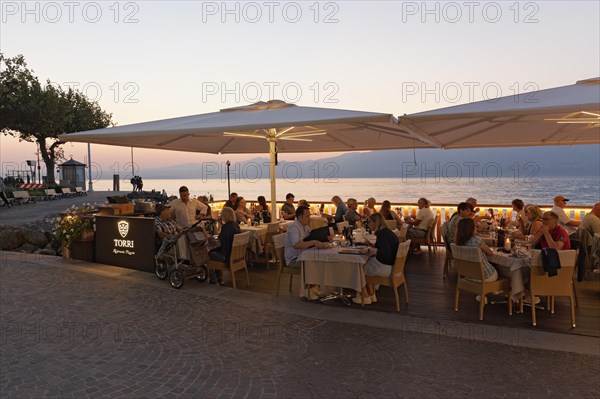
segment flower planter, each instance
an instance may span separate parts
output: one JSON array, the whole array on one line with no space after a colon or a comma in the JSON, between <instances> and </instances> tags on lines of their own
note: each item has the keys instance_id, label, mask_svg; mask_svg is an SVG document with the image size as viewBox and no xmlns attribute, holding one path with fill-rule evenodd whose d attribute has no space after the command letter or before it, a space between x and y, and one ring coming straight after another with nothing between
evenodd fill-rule
<instances>
[{"instance_id":1,"label":"flower planter","mask_svg":"<svg viewBox=\"0 0 600 399\"><path fill-rule=\"evenodd\" d=\"M61 247L62 249L62 257L65 258L72 258L72 247L63 242Z\"/></svg>"}]
</instances>

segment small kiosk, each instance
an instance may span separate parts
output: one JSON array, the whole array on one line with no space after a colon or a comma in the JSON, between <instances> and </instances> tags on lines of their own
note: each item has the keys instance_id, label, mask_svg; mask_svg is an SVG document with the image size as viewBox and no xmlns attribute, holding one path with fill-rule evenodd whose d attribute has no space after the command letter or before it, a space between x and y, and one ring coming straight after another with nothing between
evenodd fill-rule
<instances>
[{"instance_id":1,"label":"small kiosk","mask_svg":"<svg viewBox=\"0 0 600 399\"><path fill-rule=\"evenodd\" d=\"M81 187L84 191L86 190L85 169L86 165L77 161L76 161L71 158L70 160L58 165L60 172L61 180L61 185L66 185L76 187Z\"/></svg>"}]
</instances>

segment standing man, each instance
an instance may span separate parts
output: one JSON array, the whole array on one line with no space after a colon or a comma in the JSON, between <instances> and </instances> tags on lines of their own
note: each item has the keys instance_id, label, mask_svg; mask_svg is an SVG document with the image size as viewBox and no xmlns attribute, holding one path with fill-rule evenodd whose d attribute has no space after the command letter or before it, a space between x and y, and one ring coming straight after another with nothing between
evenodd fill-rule
<instances>
[{"instance_id":1,"label":"standing man","mask_svg":"<svg viewBox=\"0 0 600 399\"><path fill-rule=\"evenodd\" d=\"M581 221L571 220L564 210L567 205L568 199L561 195L557 195L559 196L554 197L554 207L550 210L555 213L558 217L559 224L571 235L577 231L577 227L580 225Z\"/></svg>"},{"instance_id":2,"label":"standing man","mask_svg":"<svg viewBox=\"0 0 600 399\"><path fill-rule=\"evenodd\" d=\"M198 220L202 219L202 214L207 212L207 206L203 204L199 201L190 197L189 189L185 186L181 186L179 189L180 198L172 201L170 204L172 208L172 217L176 222L177 226L180 228L187 228Z\"/></svg>"},{"instance_id":3,"label":"standing man","mask_svg":"<svg viewBox=\"0 0 600 399\"><path fill-rule=\"evenodd\" d=\"M286 202L282 205L281 212L281 217L285 220L293 220L296 216L296 211L293 204L294 202L295 197L292 193L288 193L287 195L286 193Z\"/></svg>"},{"instance_id":4,"label":"standing man","mask_svg":"<svg viewBox=\"0 0 600 399\"><path fill-rule=\"evenodd\" d=\"M5 184L3 179L1 177L0 179L0 197L4 202L7 206L9 209L11 206L11 205L4 192L5 188Z\"/></svg>"}]
</instances>

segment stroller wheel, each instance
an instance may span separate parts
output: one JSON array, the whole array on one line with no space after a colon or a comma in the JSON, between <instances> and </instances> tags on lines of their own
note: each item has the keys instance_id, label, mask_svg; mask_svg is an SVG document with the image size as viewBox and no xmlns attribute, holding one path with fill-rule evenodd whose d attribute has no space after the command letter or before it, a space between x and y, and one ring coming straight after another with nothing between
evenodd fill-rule
<instances>
[{"instance_id":1,"label":"stroller wheel","mask_svg":"<svg viewBox=\"0 0 600 399\"><path fill-rule=\"evenodd\" d=\"M179 289L183 286L184 282L184 279L183 272L177 269L175 269L170 273L169 278L170 283L173 288Z\"/></svg>"},{"instance_id":2,"label":"stroller wheel","mask_svg":"<svg viewBox=\"0 0 600 399\"><path fill-rule=\"evenodd\" d=\"M200 282L201 283L206 281L208 276L208 272L206 267L203 265L199 268L198 273L199 274L195 277L196 281Z\"/></svg>"},{"instance_id":3,"label":"stroller wheel","mask_svg":"<svg viewBox=\"0 0 600 399\"><path fill-rule=\"evenodd\" d=\"M168 270L166 262L162 259L156 259L155 264L155 273L158 278L162 280L166 279L168 276Z\"/></svg>"}]
</instances>

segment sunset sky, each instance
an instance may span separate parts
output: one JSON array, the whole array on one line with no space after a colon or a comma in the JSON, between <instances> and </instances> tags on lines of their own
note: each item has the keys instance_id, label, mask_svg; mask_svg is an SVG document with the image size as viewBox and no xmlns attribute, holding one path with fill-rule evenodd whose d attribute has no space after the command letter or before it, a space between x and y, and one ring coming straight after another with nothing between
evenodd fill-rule
<instances>
[{"instance_id":1,"label":"sunset sky","mask_svg":"<svg viewBox=\"0 0 600 399\"><path fill-rule=\"evenodd\" d=\"M544 88L566 85L600 75L600 9L598 1L498 2L403 2L399 1L269 2L132 1L126 2L1 2L0 49L8 58L22 53L41 81L45 80L82 89L91 98L97 100L118 125L215 111L220 109L275 98L303 105L392 113L398 115ZM133 156L141 169L187 162L241 160L256 156L223 156L136 149ZM35 145L1 136L0 151L3 166L35 158ZM131 162L130 149L92 145L92 159L104 167ZM85 162L88 148L82 144L66 144L64 154ZM314 159L332 154L281 155L284 160Z\"/></svg>"}]
</instances>

